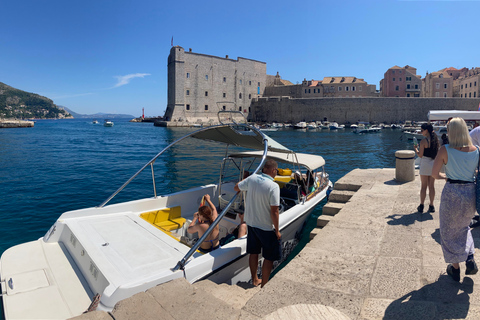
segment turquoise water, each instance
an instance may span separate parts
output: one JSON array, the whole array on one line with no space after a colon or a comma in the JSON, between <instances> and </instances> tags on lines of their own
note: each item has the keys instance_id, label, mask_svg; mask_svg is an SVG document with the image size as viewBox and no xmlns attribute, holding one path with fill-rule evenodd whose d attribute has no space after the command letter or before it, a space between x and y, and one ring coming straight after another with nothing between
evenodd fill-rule
<instances>
[{"instance_id":1,"label":"turquoise water","mask_svg":"<svg viewBox=\"0 0 480 320\"><path fill-rule=\"evenodd\" d=\"M0 254L13 245L41 238L60 214L66 211L99 205L111 194L168 144L195 129L185 128L166 128L154 127L152 123L131 123L126 120L115 120L115 127L107 128L101 124L92 124L91 120L49 120L37 121L34 128L0 129L0 216L2 220L0 227ZM411 143L404 139L400 131L388 129L376 134L358 135L347 129L338 131L299 131L289 130L266 133L271 137L295 151L322 155L326 161L326 169L333 182L355 168L379 168L395 166L394 151L402 149L412 149ZM158 195L218 181L220 160L224 157L224 148L217 144L198 141L191 140L163 155L156 161L155 170ZM113 203L153 196L150 168L114 199ZM315 218L321 214L321 206L317 206L309 223L304 241L315 224Z\"/></svg>"}]
</instances>

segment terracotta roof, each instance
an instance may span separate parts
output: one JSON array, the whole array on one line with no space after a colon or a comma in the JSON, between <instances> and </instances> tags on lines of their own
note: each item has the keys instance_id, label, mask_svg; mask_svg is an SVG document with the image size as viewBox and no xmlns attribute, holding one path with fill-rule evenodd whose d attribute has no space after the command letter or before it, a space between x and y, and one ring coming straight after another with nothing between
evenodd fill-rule
<instances>
[{"instance_id":1,"label":"terracotta roof","mask_svg":"<svg viewBox=\"0 0 480 320\"><path fill-rule=\"evenodd\" d=\"M322 83L326 85L331 84L342 84L361 83L366 83L364 80L364 79L353 77L325 77L322 81Z\"/></svg>"},{"instance_id":2,"label":"terracotta roof","mask_svg":"<svg viewBox=\"0 0 480 320\"><path fill-rule=\"evenodd\" d=\"M459 70L453 67L448 67L450 68L445 68L438 71L442 72L455 71L457 71Z\"/></svg>"},{"instance_id":3,"label":"terracotta roof","mask_svg":"<svg viewBox=\"0 0 480 320\"><path fill-rule=\"evenodd\" d=\"M280 79L280 81L283 85L287 86L288 85L293 85L293 83L287 80Z\"/></svg>"}]
</instances>

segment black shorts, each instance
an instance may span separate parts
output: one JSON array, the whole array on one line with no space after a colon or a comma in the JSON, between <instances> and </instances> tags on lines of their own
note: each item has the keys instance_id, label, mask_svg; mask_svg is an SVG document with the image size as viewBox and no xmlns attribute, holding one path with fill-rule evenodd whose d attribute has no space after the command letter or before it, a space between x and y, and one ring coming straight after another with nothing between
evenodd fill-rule
<instances>
[{"instance_id":1,"label":"black shorts","mask_svg":"<svg viewBox=\"0 0 480 320\"><path fill-rule=\"evenodd\" d=\"M277 239L275 231L265 231L261 229L249 226L248 225L247 242L247 254L258 254L262 253L264 258L271 261L280 260L282 255L281 244L281 240Z\"/></svg>"}]
</instances>

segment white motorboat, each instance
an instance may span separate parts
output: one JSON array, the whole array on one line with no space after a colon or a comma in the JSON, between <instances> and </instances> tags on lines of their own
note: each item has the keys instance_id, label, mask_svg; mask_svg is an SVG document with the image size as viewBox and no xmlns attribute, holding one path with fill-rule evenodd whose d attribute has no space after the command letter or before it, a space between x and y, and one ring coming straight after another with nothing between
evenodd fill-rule
<instances>
[{"instance_id":1,"label":"white motorboat","mask_svg":"<svg viewBox=\"0 0 480 320\"><path fill-rule=\"evenodd\" d=\"M413 140L413 138L415 138L419 141L423 139L425 137L421 134L421 130L417 129L418 130L410 131L404 131L403 133L407 138L409 140Z\"/></svg>"},{"instance_id":2,"label":"white motorboat","mask_svg":"<svg viewBox=\"0 0 480 320\"><path fill-rule=\"evenodd\" d=\"M94 119L92 122L92 124L98 124L98 120Z\"/></svg>"},{"instance_id":3,"label":"white motorboat","mask_svg":"<svg viewBox=\"0 0 480 320\"><path fill-rule=\"evenodd\" d=\"M302 122L304 121L300 122L299 122L294 125L294 129L306 129L307 127L307 126L306 122Z\"/></svg>"},{"instance_id":4,"label":"white motorboat","mask_svg":"<svg viewBox=\"0 0 480 320\"><path fill-rule=\"evenodd\" d=\"M262 131L269 132L275 131L277 131L280 129L277 127L275 127L269 124L265 124L267 125L260 126L260 128L258 128Z\"/></svg>"},{"instance_id":5,"label":"white motorboat","mask_svg":"<svg viewBox=\"0 0 480 320\"><path fill-rule=\"evenodd\" d=\"M311 122L307 124L307 129L317 129L318 127L316 123L315 122Z\"/></svg>"},{"instance_id":6,"label":"white motorboat","mask_svg":"<svg viewBox=\"0 0 480 320\"><path fill-rule=\"evenodd\" d=\"M362 134L363 133L377 133L381 131L381 128L379 127L371 127L365 126L367 127L359 127L353 131L356 133Z\"/></svg>"},{"instance_id":7,"label":"white motorboat","mask_svg":"<svg viewBox=\"0 0 480 320\"><path fill-rule=\"evenodd\" d=\"M339 129L339 126L337 122L331 122L329 126L330 131L331 130L335 130Z\"/></svg>"},{"instance_id":8,"label":"white motorboat","mask_svg":"<svg viewBox=\"0 0 480 320\"><path fill-rule=\"evenodd\" d=\"M350 125L350 128L353 129L357 129L358 127L358 125L354 124Z\"/></svg>"},{"instance_id":9,"label":"white motorboat","mask_svg":"<svg viewBox=\"0 0 480 320\"><path fill-rule=\"evenodd\" d=\"M104 122L104 126L107 127L113 127L114 125L113 121L109 120L110 119L105 119Z\"/></svg>"},{"instance_id":10,"label":"white motorboat","mask_svg":"<svg viewBox=\"0 0 480 320\"><path fill-rule=\"evenodd\" d=\"M330 122L326 121L324 121L322 127L322 129L329 129L330 125Z\"/></svg>"},{"instance_id":11,"label":"white motorboat","mask_svg":"<svg viewBox=\"0 0 480 320\"><path fill-rule=\"evenodd\" d=\"M12 247L4 252L0 260L0 268L3 305L6 319L64 319L78 316L98 301L98 310L111 311L117 302L162 283L184 277L191 283L207 278L218 283L233 283L250 280L246 250L246 237L236 239L206 254L200 253L197 249L215 227L219 225L220 239L240 223L238 213L244 211L243 194L234 192L234 186L243 176L246 170L258 172L268 157L279 162L279 175L275 179L281 186L281 200L279 226L282 236L283 249L291 248L311 211L324 199L332 185L324 168L326 161L319 155L296 153L274 141L259 130L245 124L229 123L196 130L177 140L161 151L106 200L100 206L64 212L42 238ZM180 147L180 141L190 138L227 144L227 153L222 163L219 183L209 184L170 194L157 195L154 167L155 161L173 146ZM200 239L185 232L205 193L209 195L219 210L219 216ZM108 203L144 170L152 171L153 197L116 204ZM312 184L291 179L291 172L298 170L307 177L315 177Z\"/></svg>"}]
</instances>

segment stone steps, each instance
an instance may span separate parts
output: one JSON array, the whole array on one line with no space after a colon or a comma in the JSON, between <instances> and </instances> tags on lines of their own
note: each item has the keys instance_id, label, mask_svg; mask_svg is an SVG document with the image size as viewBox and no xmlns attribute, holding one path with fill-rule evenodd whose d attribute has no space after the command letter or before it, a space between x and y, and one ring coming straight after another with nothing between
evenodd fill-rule
<instances>
[{"instance_id":1,"label":"stone steps","mask_svg":"<svg viewBox=\"0 0 480 320\"><path fill-rule=\"evenodd\" d=\"M334 189L329 196L328 203L324 205L322 210L322 214L317 220L317 228L313 230L310 234L310 241L317 235L321 233L320 230L328 224L333 218L344 206L351 198L362 186L358 184L346 183L342 182L338 182L334 184Z\"/></svg>"},{"instance_id":2,"label":"stone steps","mask_svg":"<svg viewBox=\"0 0 480 320\"><path fill-rule=\"evenodd\" d=\"M330 194L329 198L329 202L340 203L346 203L355 193L355 191L341 190L333 190Z\"/></svg>"}]
</instances>

